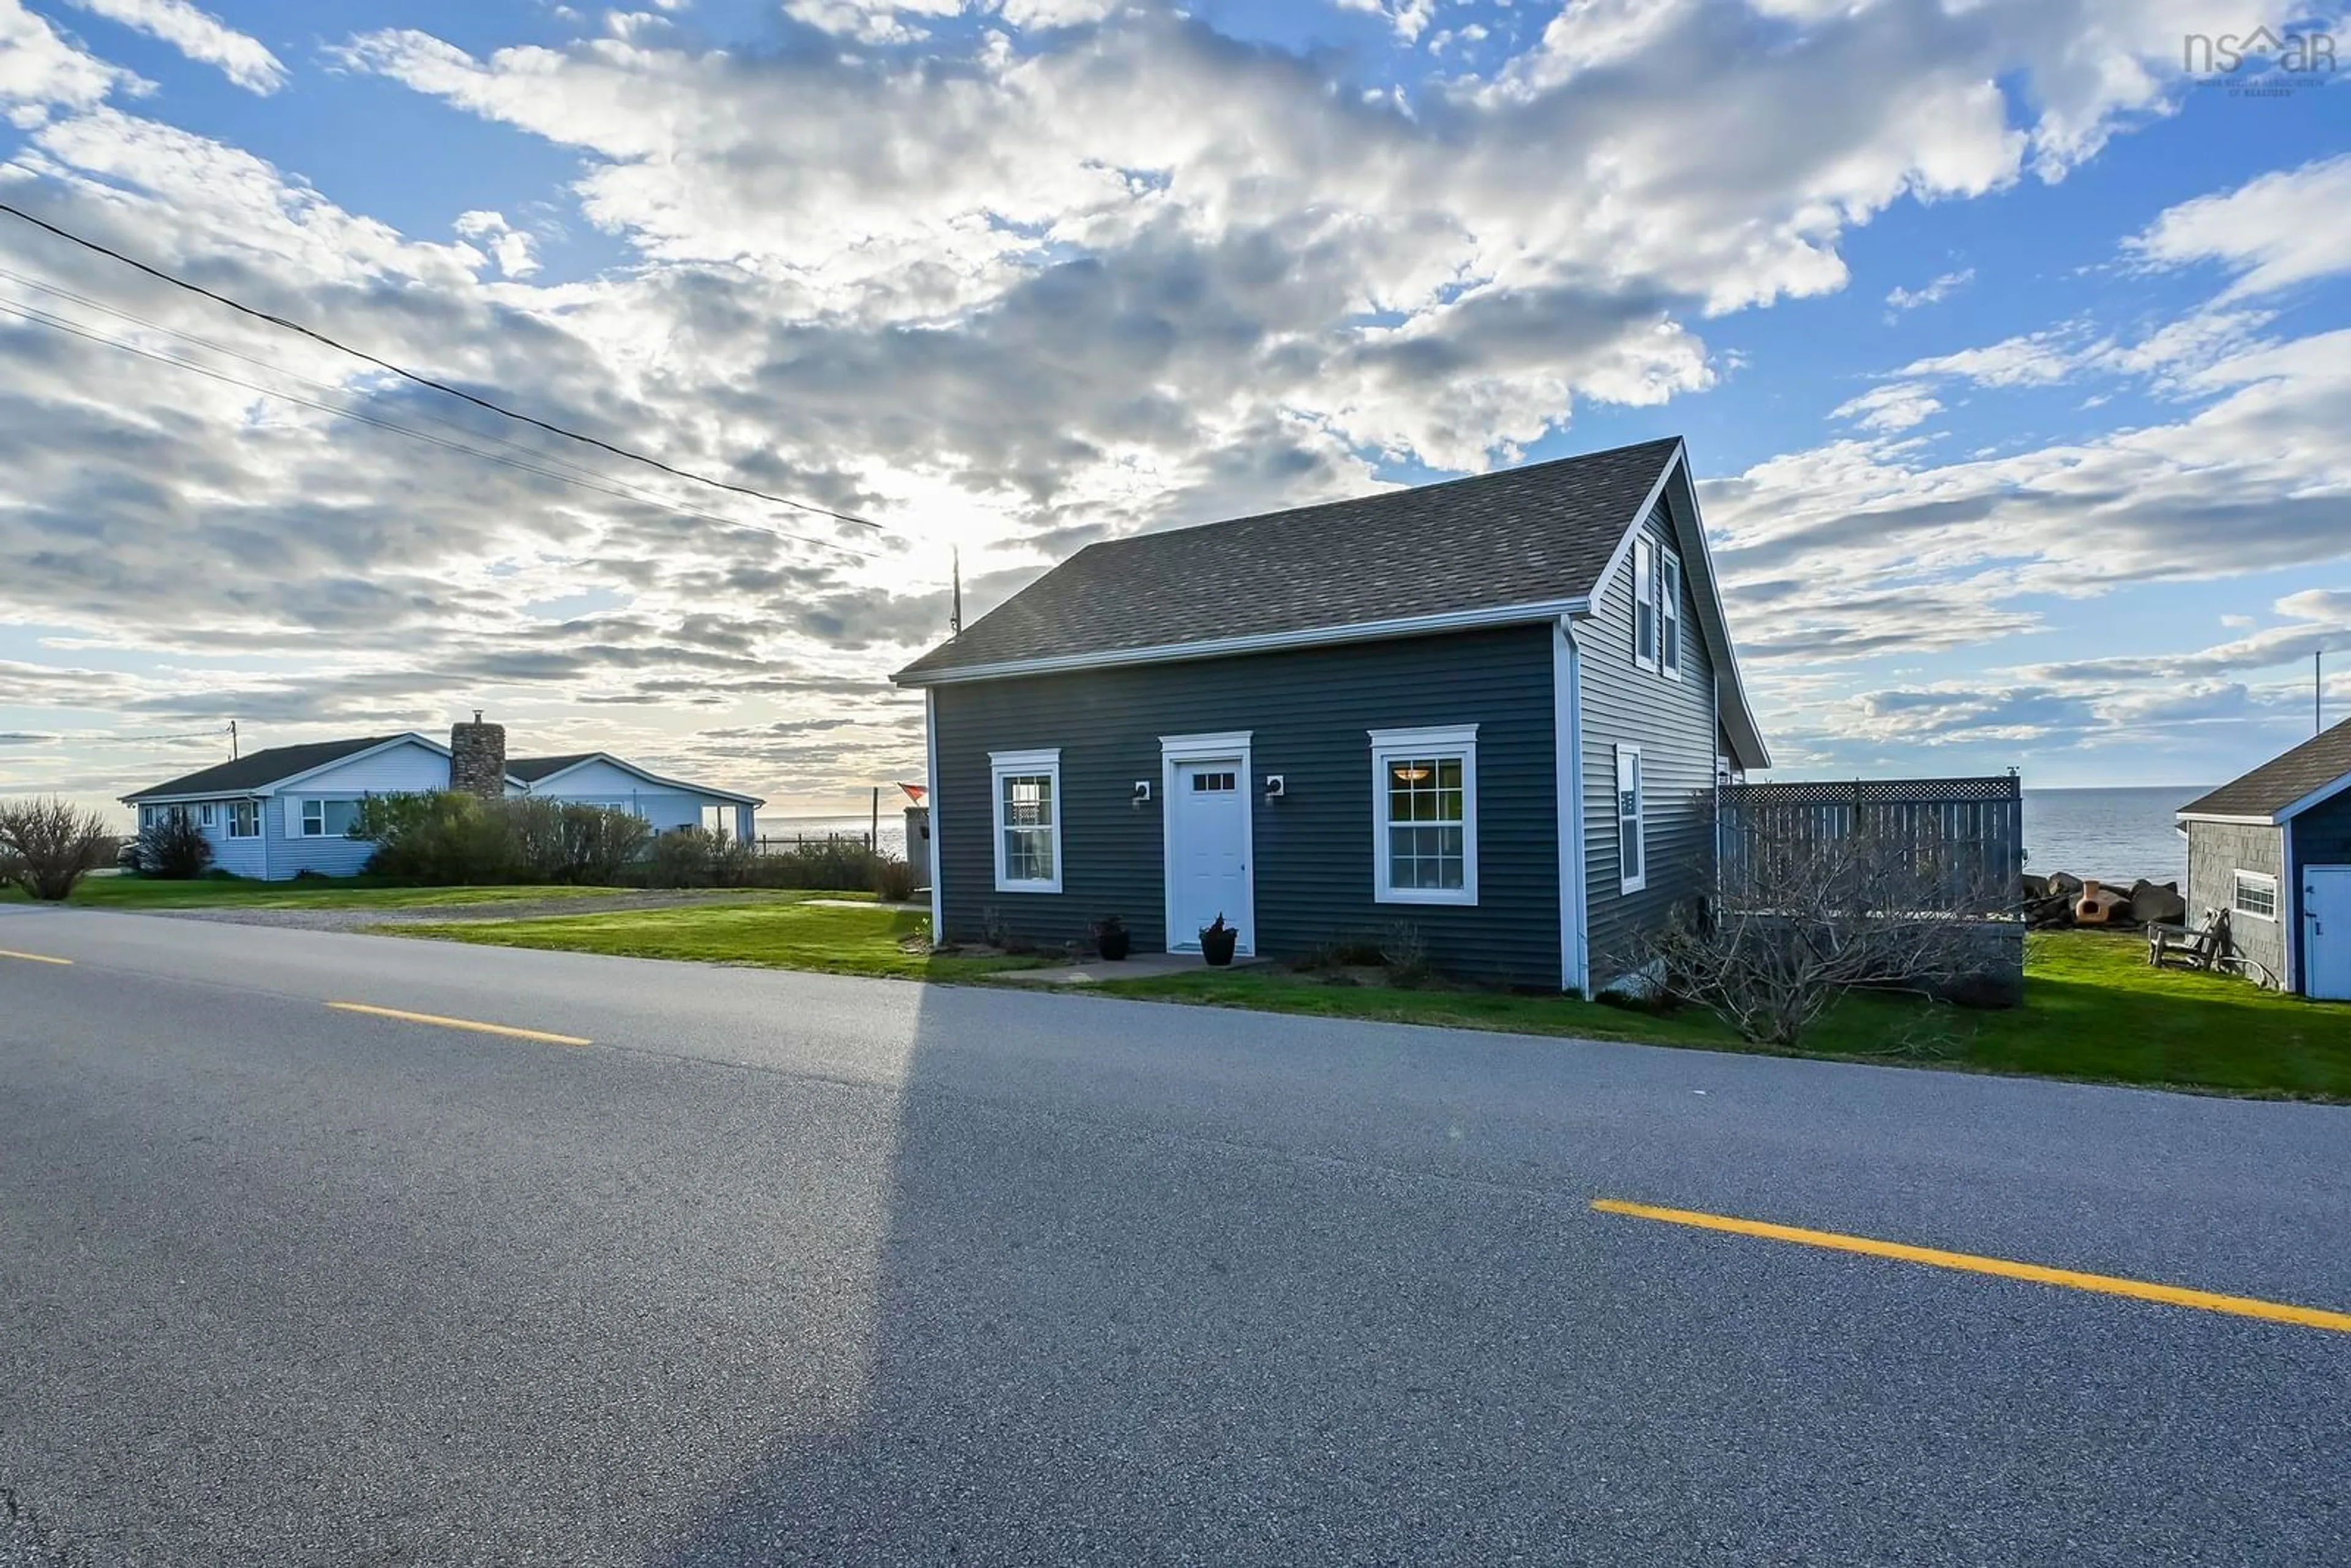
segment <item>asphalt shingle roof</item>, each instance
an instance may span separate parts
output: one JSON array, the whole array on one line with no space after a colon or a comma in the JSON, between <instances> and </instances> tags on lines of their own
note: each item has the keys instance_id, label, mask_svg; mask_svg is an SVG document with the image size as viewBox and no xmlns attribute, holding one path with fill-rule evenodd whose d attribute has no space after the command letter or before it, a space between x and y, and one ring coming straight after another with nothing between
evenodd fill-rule
<instances>
[{"instance_id":1,"label":"asphalt shingle roof","mask_svg":"<svg viewBox=\"0 0 2351 1568\"><path fill-rule=\"evenodd\" d=\"M272 747L252 752L239 758L179 777L122 798L131 801L152 796L229 794L265 788L288 778L393 739L398 736L378 736Z\"/></svg>"},{"instance_id":2,"label":"asphalt shingle roof","mask_svg":"<svg viewBox=\"0 0 2351 1568\"><path fill-rule=\"evenodd\" d=\"M532 783L597 755L590 752L543 757L509 758L506 766L508 775L526 783Z\"/></svg>"},{"instance_id":3,"label":"asphalt shingle roof","mask_svg":"<svg viewBox=\"0 0 2351 1568\"><path fill-rule=\"evenodd\" d=\"M1667 438L1468 478L1089 546L899 674L912 679L976 666L1324 628L1573 598L1589 591L1679 444Z\"/></svg>"},{"instance_id":4,"label":"asphalt shingle roof","mask_svg":"<svg viewBox=\"0 0 2351 1568\"><path fill-rule=\"evenodd\" d=\"M2346 720L2179 810L2183 815L2268 817L2351 773L2351 720Z\"/></svg>"}]
</instances>

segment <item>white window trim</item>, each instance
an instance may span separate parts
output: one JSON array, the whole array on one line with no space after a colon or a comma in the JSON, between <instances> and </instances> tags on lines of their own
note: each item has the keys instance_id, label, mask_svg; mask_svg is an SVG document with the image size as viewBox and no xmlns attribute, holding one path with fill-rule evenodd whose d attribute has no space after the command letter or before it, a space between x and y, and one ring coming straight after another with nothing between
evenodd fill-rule
<instances>
[{"instance_id":1,"label":"white window trim","mask_svg":"<svg viewBox=\"0 0 2351 1568\"><path fill-rule=\"evenodd\" d=\"M262 801L256 800L233 800L225 803L224 829L225 836L230 839L243 841L262 838L263 818ZM237 831L236 823L239 807L251 805L253 827L250 832Z\"/></svg>"},{"instance_id":2,"label":"white window trim","mask_svg":"<svg viewBox=\"0 0 2351 1568\"><path fill-rule=\"evenodd\" d=\"M298 836L307 839L326 837L325 821L326 801L324 798L310 797L302 799L299 804L298 827ZM318 826L314 832L312 826L314 807Z\"/></svg>"},{"instance_id":3,"label":"white window trim","mask_svg":"<svg viewBox=\"0 0 2351 1568\"><path fill-rule=\"evenodd\" d=\"M1374 900L1378 904L1474 906L1479 904L1478 852L1477 724L1464 726L1368 731L1371 747L1372 826L1374 836ZM1388 805L1386 770L1391 759L1459 755L1463 767L1463 886L1458 889L1395 888L1391 883Z\"/></svg>"},{"instance_id":4,"label":"white window trim","mask_svg":"<svg viewBox=\"0 0 2351 1568\"><path fill-rule=\"evenodd\" d=\"M1646 842L1646 771L1639 745L1618 745L1615 749L1616 770L1612 791L1612 809L1616 826L1620 877L1620 894L1629 894L1645 890L1649 862ZM1625 831L1627 821L1634 824L1639 849L1639 875L1625 876ZM1622 802L1625 763L1632 763L1635 798L1635 811L1630 819L1624 814Z\"/></svg>"},{"instance_id":5,"label":"white window trim","mask_svg":"<svg viewBox=\"0 0 2351 1568\"><path fill-rule=\"evenodd\" d=\"M213 831L218 826L218 814L217 802L205 801L196 807L198 826L204 831Z\"/></svg>"},{"instance_id":6,"label":"white window trim","mask_svg":"<svg viewBox=\"0 0 2351 1568\"><path fill-rule=\"evenodd\" d=\"M2235 869L2233 874L2230 908L2232 915L2241 915L2249 918L2277 924L2282 911L2280 879L2271 874ZM2270 895L2272 913L2266 915L2244 908L2241 902L2242 892L2248 883L2266 890Z\"/></svg>"},{"instance_id":7,"label":"white window trim","mask_svg":"<svg viewBox=\"0 0 2351 1568\"><path fill-rule=\"evenodd\" d=\"M990 753L990 789L995 890L1001 893L1061 894L1063 880L1062 826L1066 799L1061 781L1060 747ZM1050 879L1010 880L1006 873L1003 781L1008 776L1045 775L1050 778L1052 793L1050 832L1052 873Z\"/></svg>"},{"instance_id":8,"label":"white window trim","mask_svg":"<svg viewBox=\"0 0 2351 1568\"><path fill-rule=\"evenodd\" d=\"M1659 570L1656 574L1656 613L1660 657L1660 671L1667 678L1678 679L1682 673L1681 645L1683 639L1683 625L1679 600L1683 584L1683 562L1678 553L1667 548L1658 552Z\"/></svg>"},{"instance_id":9,"label":"white window trim","mask_svg":"<svg viewBox=\"0 0 2351 1568\"><path fill-rule=\"evenodd\" d=\"M1658 667L1655 646L1645 653L1640 640L1640 615L1645 604L1651 610L1654 634L1661 634L1661 628L1656 626L1656 591L1658 549L1655 539L1646 533L1646 521L1635 538L1630 565L1632 609L1631 624L1634 661L1637 668L1655 672Z\"/></svg>"}]
</instances>

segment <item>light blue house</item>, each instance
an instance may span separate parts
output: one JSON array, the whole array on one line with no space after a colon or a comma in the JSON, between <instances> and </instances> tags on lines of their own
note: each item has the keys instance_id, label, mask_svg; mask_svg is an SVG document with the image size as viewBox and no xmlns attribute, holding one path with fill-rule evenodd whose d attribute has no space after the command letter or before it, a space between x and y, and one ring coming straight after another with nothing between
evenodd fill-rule
<instances>
[{"instance_id":1,"label":"light blue house","mask_svg":"<svg viewBox=\"0 0 2351 1568\"><path fill-rule=\"evenodd\" d=\"M143 831L170 811L190 815L211 841L217 869L259 880L286 880L305 870L333 876L357 873L372 852L373 844L347 836L362 799L471 787L478 793L536 797L617 808L642 817L658 831L694 824L723 829L741 841L753 838L759 798L664 777L604 752L507 759L502 727L477 722L455 727L448 747L414 732L272 747L124 796Z\"/></svg>"}]
</instances>

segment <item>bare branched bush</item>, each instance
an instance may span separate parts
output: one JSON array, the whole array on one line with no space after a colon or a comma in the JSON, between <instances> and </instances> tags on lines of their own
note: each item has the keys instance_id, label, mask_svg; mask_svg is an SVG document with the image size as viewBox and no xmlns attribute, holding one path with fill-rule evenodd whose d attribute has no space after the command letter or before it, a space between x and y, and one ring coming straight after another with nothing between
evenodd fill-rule
<instances>
[{"instance_id":1,"label":"bare branched bush","mask_svg":"<svg viewBox=\"0 0 2351 1568\"><path fill-rule=\"evenodd\" d=\"M1617 966L1640 988L1709 1010L1750 1042L1792 1048L1843 995L1858 988L1903 991L1945 999L1994 999L2009 988L1999 974L2018 893L1996 869L1980 872L1943 847L1857 832L1840 837L1780 828L1768 821L1741 824L1740 852L1723 868L1717 896L1708 905L1678 909L1663 925L1637 938Z\"/></svg>"},{"instance_id":2,"label":"bare branched bush","mask_svg":"<svg viewBox=\"0 0 2351 1568\"><path fill-rule=\"evenodd\" d=\"M186 880L200 876L214 864L214 848L191 809L169 808L161 810L135 839L134 867L141 874L163 880Z\"/></svg>"},{"instance_id":3,"label":"bare branched bush","mask_svg":"<svg viewBox=\"0 0 2351 1568\"><path fill-rule=\"evenodd\" d=\"M109 835L100 817L54 798L0 803L0 874L38 900L64 900L87 873L99 864Z\"/></svg>"}]
</instances>

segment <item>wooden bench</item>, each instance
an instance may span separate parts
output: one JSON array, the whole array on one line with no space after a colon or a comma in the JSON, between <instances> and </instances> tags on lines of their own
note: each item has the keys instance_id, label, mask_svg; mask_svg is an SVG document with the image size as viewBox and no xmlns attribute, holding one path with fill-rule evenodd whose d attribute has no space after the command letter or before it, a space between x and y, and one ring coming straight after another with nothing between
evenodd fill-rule
<instances>
[{"instance_id":1,"label":"wooden bench","mask_svg":"<svg viewBox=\"0 0 2351 1568\"><path fill-rule=\"evenodd\" d=\"M2201 929L2164 923L2149 923L2146 928L2148 943L2148 964L2158 967L2175 963L2179 967L2208 971L2217 970L2231 950L2228 911L2221 908L2209 908Z\"/></svg>"}]
</instances>

